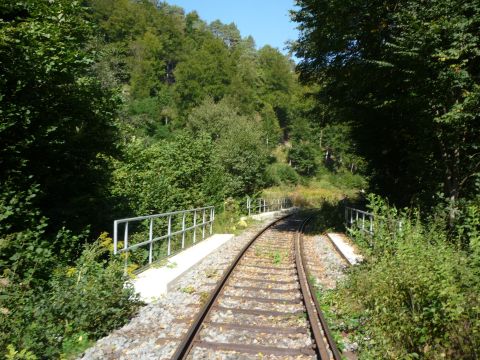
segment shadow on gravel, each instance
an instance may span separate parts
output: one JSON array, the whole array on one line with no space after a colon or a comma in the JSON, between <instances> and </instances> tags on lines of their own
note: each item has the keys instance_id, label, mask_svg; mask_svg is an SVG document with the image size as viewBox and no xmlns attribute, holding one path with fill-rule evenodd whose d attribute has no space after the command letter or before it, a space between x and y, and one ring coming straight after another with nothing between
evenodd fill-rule
<instances>
[{"instance_id":1,"label":"shadow on gravel","mask_svg":"<svg viewBox=\"0 0 480 360\"><path fill-rule=\"evenodd\" d=\"M344 219L344 207L342 203L332 204L328 203L324 203L321 208L310 211L313 217L307 226L305 230L305 234L312 235L322 234L327 231L332 232L345 232Z\"/></svg>"}]
</instances>

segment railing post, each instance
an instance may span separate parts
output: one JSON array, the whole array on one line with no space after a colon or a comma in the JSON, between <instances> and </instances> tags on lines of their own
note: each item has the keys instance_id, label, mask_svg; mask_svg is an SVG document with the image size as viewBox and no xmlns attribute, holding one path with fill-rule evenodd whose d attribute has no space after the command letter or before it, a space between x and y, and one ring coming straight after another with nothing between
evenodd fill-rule
<instances>
[{"instance_id":1,"label":"railing post","mask_svg":"<svg viewBox=\"0 0 480 360\"><path fill-rule=\"evenodd\" d=\"M172 216L170 215L169 214L168 221L168 234L167 232L168 238L168 244L167 255L170 256L171 252L171 220Z\"/></svg>"},{"instance_id":2,"label":"railing post","mask_svg":"<svg viewBox=\"0 0 480 360\"><path fill-rule=\"evenodd\" d=\"M127 250L128 246L128 222L125 223L124 241L124 250Z\"/></svg>"},{"instance_id":3,"label":"railing post","mask_svg":"<svg viewBox=\"0 0 480 360\"><path fill-rule=\"evenodd\" d=\"M149 249L149 264L153 263L152 262L153 256L153 219L154 218L150 219L149 234L149 242L150 240Z\"/></svg>"},{"instance_id":4,"label":"railing post","mask_svg":"<svg viewBox=\"0 0 480 360\"><path fill-rule=\"evenodd\" d=\"M196 241L196 210L194 211L193 226L193 243L197 242Z\"/></svg>"},{"instance_id":5,"label":"railing post","mask_svg":"<svg viewBox=\"0 0 480 360\"><path fill-rule=\"evenodd\" d=\"M113 236L114 240L114 255L116 255L118 250L118 237L117 230L118 232L117 226L118 228L118 223L116 219L114 222Z\"/></svg>"},{"instance_id":6,"label":"railing post","mask_svg":"<svg viewBox=\"0 0 480 360\"><path fill-rule=\"evenodd\" d=\"M210 230L209 228L210 235L212 235L213 229L214 213L215 209L213 206L210 210Z\"/></svg>"},{"instance_id":7,"label":"railing post","mask_svg":"<svg viewBox=\"0 0 480 360\"><path fill-rule=\"evenodd\" d=\"M202 240L206 239L205 238L205 220L206 222L205 214L206 212L205 207L202 211Z\"/></svg>"},{"instance_id":8,"label":"railing post","mask_svg":"<svg viewBox=\"0 0 480 360\"><path fill-rule=\"evenodd\" d=\"M362 231L366 230L365 229L365 213L362 213Z\"/></svg>"},{"instance_id":9,"label":"railing post","mask_svg":"<svg viewBox=\"0 0 480 360\"><path fill-rule=\"evenodd\" d=\"M128 222L125 223L124 242L124 250L126 251L128 247ZM125 277L127 275L128 261L128 252L125 253L124 269L124 273Z\"/></svg>"},{"instance_id":10,"label":"railing post","mask_svg":"<svg viewBox=\"0 0 480 360\"><path fill-rule=\"evenodd\" d=\"M247 202L248 216L252 215L251 214L251 200L248 196L247 201Z\"/></svg>"},{"instance_id":11,"label":"railing post","mask_svg":"<svg viewBox=\"0 0 480 360\"><path fill-rule=\"evenodd\" d=\"M184 249L185 245L185 224L186 216L186 212L183 212L182 225L182 249Z\"/></svg>"}]
</instances>

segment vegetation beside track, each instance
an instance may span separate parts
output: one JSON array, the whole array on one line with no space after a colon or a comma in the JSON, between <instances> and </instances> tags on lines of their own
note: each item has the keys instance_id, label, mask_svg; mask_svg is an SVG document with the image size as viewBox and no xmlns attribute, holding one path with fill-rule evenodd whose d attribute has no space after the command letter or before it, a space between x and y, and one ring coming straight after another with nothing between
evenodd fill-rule
<instances>
[{"instance_id":1,"label":"vegetation beside track","mask_svg":"<svg viewBox=\"0 0 480 360\"><path fill-rule=\"evenodd\" d=\"M350 234L366 259L362 264L350 268L344 281L335 290L319 290L318 296L324 307L326 317L333 332L348 334L350 339L359 345L359 359L412 359L416 358L431 359L477 359L480 342L480 268L478 262L478 233L472 232L479 220L477 212L472 212L465 225L457 229L457 236L453 237L445 225L448 213L438 214L422 220L416 211L395 209L379 198L371 196L370 207L376 218L374 236L355 230ZM335 218L331 216L331 209L325 208L317 218L313 232L321 232L325 229L335 227ZM467 232L474 241L466 248L463 237Z\"/></svg>"}]
</instances>

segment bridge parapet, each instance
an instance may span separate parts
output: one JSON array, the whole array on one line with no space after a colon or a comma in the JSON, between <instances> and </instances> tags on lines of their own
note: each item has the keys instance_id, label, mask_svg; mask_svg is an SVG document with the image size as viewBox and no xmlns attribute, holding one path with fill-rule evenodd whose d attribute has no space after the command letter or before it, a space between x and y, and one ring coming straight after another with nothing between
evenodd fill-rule
<instances>
[{"instance_id":1,"label":"bridge parapet","mask_svg":"<svg viewBox=\"0 0 480 360\"><path fill-rule=\"evenodd\" d=\"M345 223L347 228L355 227L360 230L367 233L373 235L374 227L374 215L368 212L354 208L349 207L345 207Z\"/></svg>"},{"instance_id":2,"label":"bridge parapet","mask_svg":"<svg viewBox=\"0 0 480 360\"><path fill-rule=\"evenodd\" d=\"M213 223L215 219L215 210L214 205L200 208L150 215L114 220L113 242L114 240L114 254L125 253L130 253L134 250L144 247L148 248L148 264L152 264L154 260L154 255L158 255L155 260L160 260L169 256L176 251L184 249L190 240L193 244L197 242L197 235L201 236L201 240L204 240L207 231L212 234ZM123 229L123 240L119 240L119 233ZM147 257L147 254L136 256L140 259ZM154 249L154 243L159 243L157 249Z\"/></svg>"},{"instance_id":3,"label":"bridge parapet","mask_svg":"<svg viewBox=\"0 0 480 360\"><path fill-rule=\"evenodd\" d=\"M285 209L292 208L293 204L290 198L285 197L285 198L268 199L262 198L255 199L247 198L246 208L249 216L253 214L259 214L267 212L277 211L281 211Z\"/></svg>"}]
</instances>

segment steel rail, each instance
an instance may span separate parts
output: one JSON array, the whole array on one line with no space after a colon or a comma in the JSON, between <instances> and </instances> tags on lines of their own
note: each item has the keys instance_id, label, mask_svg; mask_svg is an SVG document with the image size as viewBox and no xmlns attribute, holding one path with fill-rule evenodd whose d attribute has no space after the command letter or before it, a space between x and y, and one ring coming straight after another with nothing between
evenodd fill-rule
<instances>
[{"instance_id":1,"label":"steel rail","mask_svg":"<svg viewBox=\"0 0 480 360\"><path fill-rule=\"evenodd\" d=\"M302 300L307 311L307 315L315 344L314 349L320 360L341 360L340 354L331 335L315 295L315 291L308 280L308 270L306 269L302 243L302 233L305 226L312 217L305 219L296 231L294 243L296 268L302 294ZM171 359L176 360L186 359L192 348L201 330L204 321L215 307L214 305L221 294L231 274L252 244L269 229L277 223L291 216L291 214L282 217L267 225L250 240L239 253L226 271L200 311L194 320L188 331L177 348ZM253 310L242 310L245 312ZM218 343L219 349L222 347Z\"/></svg>"},{"instance_id":2,"label":"steel rail","mask_svg":"<svg viewBox=\"0 0 480 360\"><path fill-rule=\"evenodd\" d=\"M257 233L240 252L229 267L225 272L218 284L211 294L195 319L191 327L177 348L171 359L174 360L186 359L186 358L192 347L195 339L200 332L204 319L206 319L212 309L215 302L220 295L229 277L245 253L256 240L275 224L293 215L294 214L289 214L270 223Z\"/></svg>"},{"instance_id":3,"label":"steel rail","mask_svg":"<svg viewBox=\"0 0 480 360\"><path fill-rule=\"evenodd\" d=\"M315 289L312 283L308 279L309 272L306 266L305 256L303 242L303 232L306 225L311 219L313 217L309 217L302 223L297 233L295 244L295 255L301 290L304 295L304 301L307 311L307 313L315 342L317 346L317 352L321 360L325 360L333 358L335 360L341 360L342 358L329 329L327 323L315 294ZM331 355L331 357L328 351L329 348Z\"/></svg>"}]
</instances>

